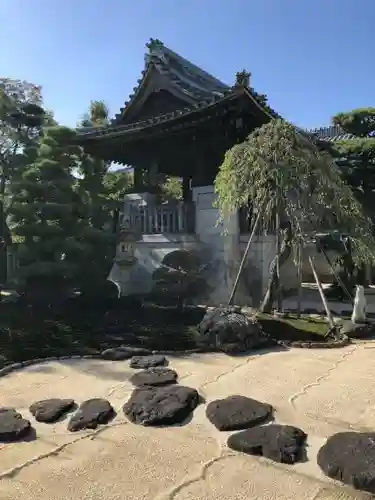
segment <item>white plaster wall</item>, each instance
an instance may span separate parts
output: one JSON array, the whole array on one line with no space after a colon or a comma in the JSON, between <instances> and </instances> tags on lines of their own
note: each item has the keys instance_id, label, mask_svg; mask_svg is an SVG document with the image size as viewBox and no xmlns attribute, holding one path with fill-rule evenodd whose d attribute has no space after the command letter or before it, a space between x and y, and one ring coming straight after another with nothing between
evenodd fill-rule
<instances>
[{"instance_id":1,"label":"white plaster wall","mask_svg":"<svg viewBox=\"0 0 375 500\"><path fill-rule=\"evenodd\" d=\"M209 284L212 290L207 300L209 304L224 304L228 302L235 280L241 259L240 250L238 214L230 215L223 221L219 223L219 210L214 207L216 196L213 185L206 186L193 188L193 200L196 205L196 234L200 241L210 247L212 258L212 273L209 280ZM237 289L235 300L237 304L249 305L252 301L246 289L242 280L241 280Z\"/></svg>"},{"instance_id":2,"label":"white plaster wall","mask_svg":"<svg viewBox=\"0 0 375 500\"><path fill-rule=\"evenodd\" d=\"M135 247L134 255L137 260L136 264L127 268L121 267L115 264L107 278L119 284L122 295L141 294L150 292L152 285L152 273L159 267L165 255L179 249L187 249L197 247L197 242L195 236L183 235L153 234L149 235L143 235L140 240L136 242ZM121 244L119 244L117 251L116 257L121 260Z\"/></svg>"},{"instance_id":3,"label":"white plaster wall","mask_svg":"<svg viewBox=\"0 0 375 500\"><path fill-rule=\"evenodd\" d=\"M218 224L219 212L214 206L215 195L213 186L193 187L193 200L196 205L196 232L194 236L189 235L161 234L142 235L140 240L136 242L134 255L137 260L136 264L128 268L122 268L115 264L112 269L109 278L118 283L123 295L148 293L151 289L153 271L160 266L165 255L175 250L195 248L207 251L210 267L208 278L211 291L206 303L215 305L227 303L229 298L249 235L239 236L238 214L228 218L223 224ZM252 245L245 265L244 276L239 285L235 299L235 303L245 305L256 305L262 297L267 285L270 264L275 254L276 243L274 236L261 236L256 239ZM288 289L296 286L296 270L294 264L287 263L282 269L283 279ZM117 251L117 257L121 259L121 243ZM130 202L139 202L138 198Z\"/></svg>"},{"instance_id":4,"label":"white plaster wall","mask_svg":"<svg viewBox=\"0 0 375 500\"><path fill-rule=\"evenodd\" d=\"M276 253L276 239L275 235L258 235L252 243L249 251L248 258L249 263L256 268L257 268L261 276L261 283L259 295L263 296L267 288L269 276L270 265ZM289 260L281 267L280 272L284 288L287 290L293 289L297 287L297 268L293 261L292 255ZM241 252L244 253L250 234L241 235Z\"/></svg>"}]
</instances>

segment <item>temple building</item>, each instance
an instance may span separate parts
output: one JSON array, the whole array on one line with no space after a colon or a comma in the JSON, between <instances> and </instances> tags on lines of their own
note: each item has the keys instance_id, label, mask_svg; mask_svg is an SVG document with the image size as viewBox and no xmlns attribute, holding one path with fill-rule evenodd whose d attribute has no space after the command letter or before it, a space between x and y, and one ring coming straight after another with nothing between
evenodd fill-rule
<instances>
[{"instance_id":1,"label":"temple building","mask_svg":"<svg viewBox=\"0 0 375 500\"><path fill-rule=\"evenodd\" d=\"M228 86L163 45L160 41L151 39L147 45L148 51L145 56L145 66L137 85L109 126L97 129L80 129L80 141L88 152L104 159L133 166L135 174L135 188L139 190L151 188L157 172L182 177L184 181L184 197L187 201L192 187L212 184L226 151L237 142L241 142L253 129L262 125L277 115L267 104L266 96L256 93L251 86L251 75L246 70L236 73L232 87Z\"/></svg>"},{"instance_id":2,"label":"temple building","mask_svg":"<svg viewBox=\"0 0 375 500\"><path fill-rule=\"evenodd\" d=\"M251 83L251 74L243 69L234 76L232 85L227 85L171 50L158 40L150 38L145 56L144 69L128 100L108 126L78 129L79 142L89 154L110 161L130 166L134 169L134 192L125 197L123 219L123 240L120 244L111 279L120 283L123 294L147 291L150 287L152 272L161 264L164 255L179 248L205 248L211 255L210 262L216 262L216 280L225 291L213 301L226 301L246 236L240 234L248 232L248 225L244 224L239 214L226 223L225 231L217 224L218 212L214 205L214 180L227 150L237 143L242 142L253 130L279 115L267 104L266 96L255 91ZM249 264L260 295L268 278L268 266L274 251L273 239L259 241L254 245ZM182 178L183 200L174 204L159 204L155 195L158 173ZM325 139L324 134L315 133L321 139Z\"/></svg>"}]
</instances>

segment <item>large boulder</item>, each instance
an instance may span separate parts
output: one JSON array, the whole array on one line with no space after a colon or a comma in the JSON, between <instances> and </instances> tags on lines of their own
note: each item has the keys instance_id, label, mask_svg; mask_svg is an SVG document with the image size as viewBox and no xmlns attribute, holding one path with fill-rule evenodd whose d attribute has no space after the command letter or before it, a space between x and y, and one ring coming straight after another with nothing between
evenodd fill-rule
<instances>
[{"instance_id":1,"label":"large boulder","mask_svg":"<svg viewBox=\"0 0 375 500\"><path fill-rule=\"evenodd\" d=\"M327 476L340 481L356 489L366 491L375 494L375 433L345 432L341 432L329 437L326 442L320 449L317 456L317 463Z\"/></svg>"},{"instance_id":2,"label":"large boulder","mask_svg":"<svg viewBox=\"0 0 375 500\"><path fill-rule=\"evenodd\" d=\"M254 349L263 347L269 343L268 335L264 333L261 326L256 320L246 316L239 311L239 308L233 307L218 307L207 312L198 327L199 339L199 343L210 348L232 354L244 352Z\"/></svg>"}]
</instances>

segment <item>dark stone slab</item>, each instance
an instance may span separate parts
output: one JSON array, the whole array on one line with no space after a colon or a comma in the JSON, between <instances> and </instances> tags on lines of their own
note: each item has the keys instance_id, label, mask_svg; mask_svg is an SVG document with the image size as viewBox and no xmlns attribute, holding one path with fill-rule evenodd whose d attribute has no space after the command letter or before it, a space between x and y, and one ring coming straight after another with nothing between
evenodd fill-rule
<instances>
[{"instance_id":1,"label":"dark stone slab","mask_svg":"<svg viewBox=\"0 0 375 500\"><path fill-rule=\"evenodd\" d=\"M227 440L228 447L236 451L243 452L248 454L262 456L279 463L293 464L304 459L304 447L307 436L301 429L291 426L285 425L271 424L257 427L233 434Z\"/></svg>"},{"instance_id":2,"label":"dark stone slab","mask_svg":"<svg viewBox=\"0 0 375 500\"><path fill-rule=\"evenodd\" d=\"M22 417L23 416L14 409L10 408L0 408L0 442L12 442L21 440L28 435L32 428L30 422Z\"/></svg>"},{"instance_id":3,"label":"dark stone slab","mask_svg":"<svg viewBox=\"0 0 375 500\"><path fill-rule=\"evenodd\" d=\"M153 367L155 368L150 368L141 372L136 373L132 376L130 380L134 385L138 387L145 386L163 386L172 384L176 384L178 375L174 370L162 367Z\"/></svg>"},{"instance_id":4,"label":"dark stone slab","mask_svg":"<svg viewBox=\"0 0 375 500\"><path fill-rule=\"evenodd\" d=\"M35 418L38 422L51 423L55 422L74 407L75 403L73 399L55 399L53 398L36 402L31 405L29 409L30 412Z\"/></svg>"},{"instance_id":5,"label":"dark stone slab","mask_svg":"<svg viewBox=\"0 0 375 500\"><path fill-rule=\"evenodd\" d=\"M199 403L199 394L195 389L177 385L171 385L164 387L143 387L135 389L127 403L123 407L124 414L131 422L147 426L152 426L169 425L181 423L189 416Z\"/></svg>"},{"instance_id":6,"label":"dark stone slab","mask_svg":"<svg viewBox=\"0 0 375 500\"><path fill-rule=\"evenodd\" d=\"M88 400L82 403L78 410L71 418L68 424L68 430L72 432L84 429L95 429L99 425L108 423L115 415L115 411L109 402L105 399L96 398Z\"/></svg>"},{"instance_id":7,"label":"dark stone slab","mask_svg":"<svg viewBox=\"0 0 375 500\"><path fill-rule=\"evenodd\" d=\"M317 463L327 476L331 478L336 479L359 490L363 490L375 494L375 433L366 433L345 432L338 433L328 438L325 444L320 449L317 456Z\"/></svg>"},{"instance_id":8,"label":"dark stone slab","mask_svg":"<svg viewBox=\"0 0 375 500\"><path fill-rule=\"evenodd\" d=\"M167 366L168 362L165 356L161 355L152 355L148 356L133 356L130 362L130 367L137 369L146 369L155 367L160 366Z\"/></svg>"},{"instance_id":9,"label":"dark stone slab","mask_svg":"<svg viewBox=\"0 0 375 500\"><path fill-rule=\"evenodd\" d=\"M219 400L212 401L207 405L206 412L206 416L215 427L221 431L231 431L244 429L258 425L272 416L272 406L244 396L235 395Z\"/></svg>"},{"instance_id":10,"label":"dark stone slab","mask_svg":"<svg viewBox=\"0 0 375 500\"><path fill-rule=\"evenodd\" d=\"M102 357L107 360L117 361L130 359L134 356L144 356L151 355L151 351L147 349L134 347L121 346L119 347L107 349L101 353Z\"/></svg>"}]
</instances>

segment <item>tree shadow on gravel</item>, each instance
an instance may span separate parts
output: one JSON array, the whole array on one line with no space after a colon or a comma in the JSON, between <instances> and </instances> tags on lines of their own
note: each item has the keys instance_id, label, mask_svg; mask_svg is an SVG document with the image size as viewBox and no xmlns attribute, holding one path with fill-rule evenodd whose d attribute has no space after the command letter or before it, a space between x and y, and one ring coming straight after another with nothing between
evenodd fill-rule
<instances>
[{"instance_id":1,"label":"tree shadow on gravel","mask_svg":"<svg viewBox=\"0 0 375 500\"><path fill-rule=\"evenodd\" d=\"M97 303L94 307L80 307L69 304L64 307L54 308L47 307L41 308L28 307L24 304L0 303L0 353L5 362L20 362L37 358L73 355L95 355L108 348L123 345L143 347L153 350L182 351L196 349L197 326L205 314L205 309L196 307L179 310L174 307L133 306L119 300L111 308L99 307Z\"/></svg>"}]
</instances>

